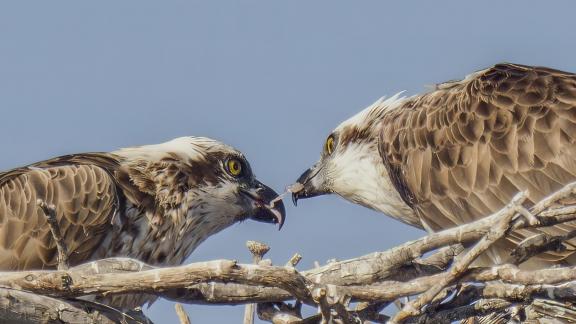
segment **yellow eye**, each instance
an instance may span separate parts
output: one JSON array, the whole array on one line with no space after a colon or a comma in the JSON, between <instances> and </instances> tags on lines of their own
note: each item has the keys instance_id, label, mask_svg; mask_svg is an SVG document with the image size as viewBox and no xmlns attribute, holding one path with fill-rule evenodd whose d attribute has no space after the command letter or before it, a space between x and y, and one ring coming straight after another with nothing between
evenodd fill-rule
<instances>
[{"instance_id":1,"label":"yellow eye","mask_svg":"<svg viewBox=\"0 0 576 324\"><path fill-rule=\"evenodd\" d=\"M227 162L227 169L230 174L234 176L238 176L241 174L242 170L242 165L240 161L236 159L229 159Z\"/></svg>"},{"instance_id":2,"label":"yellow eye","mask_svg":"<svg viewBox=\"0 0 576 324\"><path fill-rule=\"evenodd\" d=\"M331 155L334 150L335 146L335 144L334 137L331 136L327 138L325 145L325 152L329 155Z\"/></svg>"}]
</instances>

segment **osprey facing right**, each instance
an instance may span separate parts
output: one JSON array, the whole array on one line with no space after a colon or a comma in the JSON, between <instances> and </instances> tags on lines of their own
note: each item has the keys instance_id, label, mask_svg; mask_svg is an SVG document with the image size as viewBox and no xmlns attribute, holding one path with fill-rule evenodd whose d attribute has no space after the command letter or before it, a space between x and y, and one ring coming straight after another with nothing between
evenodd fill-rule
<instances>
[{"instance_id":1,"label":"osprey facing right","mask_svg":"<svg viewBox=\"0 0 576 324\"><path fill-rule=\"evenodd\" d=\"M212 139L199 137L182 137L160 144L127 148L112 152L75 154L59 157L0 173L0 270L48 269L56 267L56 246L43 213L37 206L38 199L55 206L57 218L64 242L68 250L71 265L108 257L131 257L152 265L180 265L200 243L210 236L240 221L248 219L283 225L285 213L282 201L275 202L278 194L256 179L247 160L238 150ZM130 308L140 305L145 298L118 299L114 304L123 308Z\"/></svg>"},{"instance_id":2,"label":"osprey facing right","mask_svg":"<svg viewBox=\"0 0 576 324\"><path fill-rule=\"evenodd\" d=\"M506 205L517 192L529 190L529 206L576 179L576 75L546 68L507 64L501 64L470 75L463 80L439 84L437 89L428 93L407 98L396 96L375 103L340 125L328 136L319 162L301 175L298 180L301 190L293 193L293 201L329 193L335 193L351 201L382 212L405 223L431 231L437 231L467 223L494 213ZM560 262L576 263L576 238L566 242L567 248L564 252L551 252L539 255L541 263ZM554 235L566 234L576 228L574 221L542 230ZM519 230L510 235L515 243L536 234L537 230ZM491 256L493 262L499 262L509 246L504 242L499 245L500 250Z\"/></svg>"}]
</instances>

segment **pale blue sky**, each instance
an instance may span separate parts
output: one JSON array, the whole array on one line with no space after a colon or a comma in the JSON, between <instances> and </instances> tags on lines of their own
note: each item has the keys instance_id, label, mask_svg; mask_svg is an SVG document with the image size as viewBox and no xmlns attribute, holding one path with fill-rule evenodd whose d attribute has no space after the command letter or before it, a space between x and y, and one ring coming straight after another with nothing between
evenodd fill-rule
<instances>
[{"instance_id":1,"label":"pale blue sky","mask_svg":"<svg viewBox=\"0 0 576 324\"><path fill-rule=\"evenodd\" d=\"M409 95L423 91L425 85L462 77L468 73L502 61L545 66L576 72L575 5L567 1L484 1L475 3L459 1L426 2L344 1L137 1L16 1L0 3L0 146L2 150L0 169L7 169L60 154L89 151L106 151L125 146L160 142L182 135L199 135L217 138L244 151L260 179L280 191L318 158L324 139L337 124L382 96L406 90ZM252 222L241 223L209 239L195 251L189 261L228 258L251 262L244 243L248 239L264 241L273 247L268 256L281 265L296 251L304 256L300 269L311 267L315 259L322 263L331 258L348 258L383 249L423 234L384 216L332 196L302 201L297 209L286 200L288 216L284 229L279 233L273 226ZM186 306L193 323L240 323L244 306ZM146 312L158 323L176 323L177 319L171 302L159 301Z\"/></svg>"}]
</instances>

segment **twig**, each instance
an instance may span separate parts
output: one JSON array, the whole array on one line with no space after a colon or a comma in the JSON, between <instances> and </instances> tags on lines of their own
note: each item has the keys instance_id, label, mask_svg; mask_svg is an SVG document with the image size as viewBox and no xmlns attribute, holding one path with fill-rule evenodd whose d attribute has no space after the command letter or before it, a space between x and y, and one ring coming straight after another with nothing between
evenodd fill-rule
<instances>
[{"instance_id":1,"label":"twig","mask_svg":"<svg viewBox=\"0 0 576 324\"><path fill-rule=\"evenodd\" d=\"M310 282L294 269L274 266L238 264L234 261L228 260L215 260L217 261L202 262L168 268L157 268L145 271L129 273L106 273L95 275L84 275L74 271L35 271L5 272L0 275L0 286L23 289L53 296L73 297L86 295L142 293L161 294L166 291L172 289L176 290L192 286L199 283L216 282L226 283L231 282L268 287L275 287L286 291L302 301L312 302L308 288ZM60 276L70 276L71 282L68 286L62 287Z\"/></svg>"},{"instance_id":2,"label":"twig","mask_svg":"<svg viewBox=\"0 0 576 324\"><path fill-rule=\"evenodd\" d=\"M536 320L541 323L545 321L541 320L546 318L554 319L555 323L564 323L575 322L576 316L576 310L565 303L551 300L547 299L535 299L531 304L526 307L525 312L526 316L526 320ZM552 320L548 322L553 323Z\"/></svg>"},{"instance_id":3,"label":"twig","mask_svg":"<svg viewBox=\"0 0 576 324\"><path fill-rule=\"evenodd\" d=\"M294 306L293 306L282 303L259 303L257 306L257 311L258 317L262 320L271 322L277 324L303 324L307 320L302 320L301 309L301 303L297 302Z\"/></svg>"},{"instance_id":4,"label":"twig","mask_svg":"<svg viewBox=\"0 0 576 324\"><path fill-rule=\"evenodd\" d=\"M286 266L293 267L294 267L301 261L302 257L300 254L296 253L295 253L286 264Z\"/></svg>"},{"instance_id":5,"label":"twig","mask_svg":"<svg viewBox=\"0 0 576 324\"><path fill-rule=\"evenodd\" d=\"M511 263L516 264L520 264L526 261L532 257L541 253L548 251L561 252L567 248L562 244L565 241L576 237L576 230L563 235L553 236L546 233L541 233L526 239L518 244L518 245L511 253Z\"/></svg>"},{"instance_id":6,"label":"twig","mask_svg":"<svg viewBox=\"0 0 576 324\"><path fill-rule=\"evenodd\" d=\"M383 309L391 303L387 302L383 302L369 303L363 302L358 304L354 312L358 318L368 320L375 323L385 323L389 321L390 317L380 314Z\"/></svg>"},{"instance_id":7,"label":"twig","mask_svg":"<svg viewBox=\"0 0 576 324\"><path fill-rule=\"evenodd\" d=\"M252 255L253 259L253 264L257 265L262 259L265 254L269 251L270 247L263 243L255 241L246 241L246 245ZM255 304L248 304L245 306L245 310L243 324L254 324L254 314L256 306Z\"/></svg>"},{"instance_id":8,"label":"twig","mask_svg":"<svg viewBox=\"0 0 576 324\"><path fill-rule=\"evenodd\" d=\"M572 281L558 285L551 285L531 284L529 285L513 284L498 282L488 282L482 285L470 286L470 290L476 290L473 294L486 298L498 298L513 301L526 302L532 299L539 298L544 298L556 300L572 301L576 300L576 281Z\"/></svg>"},{"instance_id":9,"label":"twig","mask_svg":"<svg viewBox=\"0 0 576 324\"><path fill-rule=\"evenodd\" d=\"M343 324L353 324L356 322L354 316L349 312L345 306L340 303L335 303L337 304L332 305L332 307L336 313Z\"/></svg>"},{"instance_id":10,"label":"twig","mask_svg":"<svg viewBox=\"0 0 576 324\"><path fill-rule=\"evenodd\" d=\"M521 284L554 284L576 280L576 267L571 267L549 268L537 270L522 270L513 265L500 265L489 268L482 268L470 269L464 278L473 281L479 281L484 282L488 281L501 280L505 282Z\"/></svg>"},{"instance_id":11,"label":"twig","mask_svg":"<svg viewBox=\"0 0 576 324\"><path fill-rule=\"evenodd\" d=\"M56 216L55 205L49 205L41 199L38 199L37 202L38 207L41 208L45 215L52 235L54 239L57 249L58 254L57 258L58 264L58 270L65 270L69 268L67 247L66 246L63 237L62 239L60 228Z\"/></svg>"},{"instance_id":12,"label":"twig","mask_svg":"<svg viewBox=\"0 0 576 324\"><path fill-rule=\"evenodd\" d=\"M24 291L12 289L0 288L0 319L2 323L43 323L47 322L70 323L97 323L101 324L124 323L136 324L139 323L151 323L151 321L142 314L132 314L130 315L107 306L83 300L65 300L39 295Z\"/></svg>"},{"instance_id":13,"label":"twig","mask_svg":"<svg viewBox=\"0 0 576 324\"><path fill-rule=\"evenodd\" d=\"M511 306L513 304L509 301L498 299L482 299L473 304L460 307L453 309L440 311L433 314L424 314L417 317L411 318L404 322L405 323L431 324L444 323L451 323L455 321L471 317L480 316L501 311Z\"/></svg>"},{"instance_id":14,"label":"twig","mask_svg":"<svg viewBox=\"0 0 576 324\"><path fill-rule=\"evenodd\" d=\"M464 247L460 244L448 246L440 249L429 257L423 259L417 258L404 265L399 266L396 273L389 276L386 280L392 280L405 282L416 278L436 274L445 271L452 263L454 258L462 252L464 251Z\"/></svg>"},{"instance_id":15,"label":"twig","mask_svg":"<svg viewBox=\"0 0 576 324\"><path fill-rule=\"evenodd\" d=\"M190 324L190 320L183 307L182 304L178 303L176 303L175 306L175 310L179 319L180 323L181 324Z\"/></svg>"},{"instance_id":16,"label":"twig","mask_svg":"<svg viewBox=\"0 0 576 324\"><path fill-rule=\"evenodd\" d=\"M548 196L539 202L533 207L531 208L531 212L533 215L537 215L555 204L561 200L569 197L576 194L576 181L565 186L561 189ZM541 218L539 218L539 222L543 222ZM519 225L522 223L521 221Z\"/></svg>"},{"instance_id":17,"label":"twig","mask_svg":"<svg viewBox=\"0 0 576 324\"><path fill-rule=\"evenodd\" d=\"M322 316L322 323L325 324L332 323L332 317L331 310L326 299L326 289L324 288L317 288L312 291L312 297L314 301L318 306L320 313Z\"/></svg>"},{"instance_id":18,"label":"twig","mask_svg":"<svg viewBox=\"0 0 576 324\"><path fill-rule=\"evenodd\" d=\"M341 322L345 324L350 324L355 322L354 316L348 311L347 307L350 302L350 298L345 292L345 290L340 289L334 285L327 284L329 285L318 285L312 292L313 300L318 304L323 320L327 323L329 323L336 318Z\"/></svg>"},{"instance_id":19,"label":"twig","mask_svg":"<svg viewBox=\"0 0 576 324\"><path fill-rule=\"evenodd\" d=\"M239 304L289 300L294 299L293 294L280 287L298 286L301 281L291 268L235 264L234 261L225 260L197 263L171 268L152 268L134 260L117 258L96 261L64 271L0 272L0 287L22 289L41 294L71 297L94 294L149 293L183 303L206 304ZM528 271L519 269L511 264L492 267L468 269L457 282L484 282L497 280L517 284L557 284L576 280L576 267L563 267ZM335 301L347 296L355 301L381 302L422 293L440 281L448 273L441 273L435 275L421 277L408 282L388 281L367 285L344 286L335 281L339 285L329 285L334 291ZM65 273L69 275L73 284L67 289L61 286L58 277ZM132 273L127 271L137 271L141 268L150 270ZM223 283L232 280L245 283ZM250 279L241 279L250 272Z\"/></svg>"}]
</instances>

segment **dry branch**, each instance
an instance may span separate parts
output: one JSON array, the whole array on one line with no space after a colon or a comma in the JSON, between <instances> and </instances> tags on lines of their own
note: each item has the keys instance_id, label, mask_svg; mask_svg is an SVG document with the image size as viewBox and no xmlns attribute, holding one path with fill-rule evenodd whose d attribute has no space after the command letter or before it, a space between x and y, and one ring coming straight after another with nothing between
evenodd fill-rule
<instances>
[{"instance_id":1,"label":"dry branch","mask_svg":"<svg viewBox=\"0 0 576 324\"><path fill-rule=\"evenodd\" d=\"M243 265L230 260L220 260L196 263L172 268L154 268L136 260L124 258L111 258L92 262L72 268L67 271L28 271L0 273L0 287L23 289L45 295L72 297L95 294L150 293L189 303L230 303L234 304L269 301L282 301L298 296L302 300L310 302L307 285L311 285L311 280L318 277L303 272L299 274L294 268L257 265ZM360 286L345 286L347 279L341 281L335 280L334 290L344 295L349 295L361 300L367 297L362 294ZM431 260L438 261L439 257L435 255L421 262ZM63 284L61 277L69 278L69 283ZM241 295L234 299L233 294ZM447 258L441 261L449 262ZM435 264L441 268L442 264ZM296 291L291 294L289 290Z\"/></svg>"},{"instance_id":2,"label":"dry branch","mask_svg":"<svg viewBox=\"0 0 576 324\"><path fill-rule=\"evenodd\" d=\"M182 304L178 303L176 303L175 306L175 310L179 319L180 323L181 324L190 324L190 320L183 307Z\"/></svg>"},{"instance_id":3,"label":"dry branch","mask_svg":"<svg viewBox=\"0 0 576 324\"><path fill-rule=\"evenodd\" d=\"M517 247L511 252L511 263L516 264L520 264L526 261L536 255L548 251L562 252L567 249L563 242L576 237L576 230L574 230L564 235L553 236L546 233L541 233L535 236L529 238L519 243Z\"/></svg>"},{"instance_id":4,"label":"dry branch","mask_svg":"<svg viewBox=\"0 0 576 324\"><path fill-rule=\"evenodd\" d=\"M199 300L187 299L191 296L183 295L179 298L175 297L189 282L189 269L206 269L198 272L208 271L202 280L208 281L212 280L223 281L230 277L225 270L218 276L208 269L218 267L214 264L227 262L234 265L234 262L225 260L206 263L198 263L175 268L162 268L147 270L137 273L121 273L129 269L138 269L133 260L127 259L108 259L94 262L89 266L84 265L78 270L72 267L67 273L72 278L78 278L83 277L90 285L83 284L83 288L105 286L109 288L99 290L111 293L131 292L136 293L146 292L170 297L179 301L195 303ZM361 300L374 302L394 300L401 297L419 294L427 290L445 277L446 273L419 278L408 282L389 281L365 286L345 286L329 285L330 289L325 292L327 297L342 296L348 296L354 300ZM560 268L526 271L509 265L490 268L471 269L462 276L461 281L486 282L498 280L520 284L552 285L562 282L576 281L576 267ZM47 274L53 274L59 271L39 271L23 273L8 273L9 277L0 276L0 286L26 287L28 291L45 293L49 292L51 281L43 281ZM290 294L280 289L268 288L268 294L261 292L264 296L257 296L250 302L262 302L267 298L284 300L292 298ZM285 267L275 267L265 266L270 272L267 277L259 281L252 279L255 284L268 285L270 281L281 280L284 275ZM79 287L71 285L69 291L65 290L58 284L53 287L52 295L60 296L72 291L79 295L78 291ZM109 269L123 271L118 273L99 274L89 275L86 270L105 269L110 264L117 265ZM109 280L109 275L126 284L122 291L112 290ZM135 275L144 278L159 278L159 280L152 280L142 281L137 285L127 280ZM244 286L236 284L232 286L231 291L242 292L236 288ZM83 294L94 294L96 290L88 289ZM245 267L254 267L254 265L236 265L240 268ZM258 293L259 287L251 287L254 293ZM172 276L170 281L163 281L169 274ZM31 278L38 285L29 285ZM224 289L226 285L219 284L219 289ZM194 282L201 279L195 276ZM217 286L213 283L211 291ZM562 295L562 299L570 295ZM228 301L222 299L219 303Z\"/></svg>"},{"instance_id":5,"label":"dry branch","mask_svg":"<svg viewBox=\"0 0 576 324\"><path fill-rule=\"evenodd\" d=\"M50 230L55 242L57 249L58 254L57 258L58 262L58 270L64 270L68 269L69 265L68 260L68 255L67 248L61 235L60 227L57 220L55 206L53 205L49 205L45 202L39 199L37 202L38 207L42 210L46 217Z\"/></svg>"},{"instance_id":6,"label":"dry branch","mask_svg":"<svg viewBox=\"0 0 576 324\"><path fill-rule=\"evenodd\" d=\"M312 319L303 319L301 312L301 304L297 302L294 306L282 303L261 303L257 305L257 311L258 317L262 320L271 322L275 324L295 324L318 323L322 316L317 316Z\"/></svg>"},{"instance_id":7,"label":"dry branch","mask_svg":"<svg viewBox=\"0 0 576 324\"><path fill-rule=\"evenodd\" d=\"M258 265L266 253L269 251L270 247L263 243L255 241L247 241L246 245L252 255L254 264ZM244 321L242 322L245 324L254 324L254 315L256 307L256 304L247 304L245 307Z\"/></svg>"},{"instance_id":8,"label":"dry branch","mask_svg":"<svg viewBox=\"0 0 576 324\"><path fill-rule=\"evenodd\" d=\"M268 287L276 287L287 291L300 300L311 302L308 280L294 269L281 267L258 265L239 264L235 261L227 260L215 260L217 261L202 262L171 268L158 268L139 272L125 273L103 273L91 275L84 275L72 270L3 272L0 278L0 286L9 288L26 290L41 294L59 297L75 297L87 295L102 295L136 293L148 293L153 294L172 289L180 289L204 282L231 282ZM68 278L67 283L63 283L62 278ZM97 260L93 265L98 264Z\"/></svg>"},{"instance_id":9,"label":"dry branch","mask_svg":"<svg viewBox=\"0 0 576 324\"><path fill-rule=\"evenodd\" d=\"M494 242L514 229L529 227L536 228L576 220L576 206L564 206L563 201L574 195L576 184L571 184L537 204L529 211L522 208L523 194L518 195L509 206L495 214L472 223L426 236L391 249L348 260L333 262L321 267L299 272L294 268L299 256L285 266L273 266L254 257L255 265L242 264L229 260L210 261L169 268L155 268L134 260L122 258L100 260L65 270L9 272L0 273L0 291L17 291L23 294L35 293L40 298L58 300L90 295L106 295L136 293L147 293L185 303L224 304L258 303L258 317L277 323L316 323L322 318L344 323L370 319L379 322L386 320L380 313L381 306L407 296L420 296L405 305L392 321L403 322L440 322L490 314L510 317L510 310L522 308L527 315L536 318L560 312L567 317L576 312L571 303L576 300L576 266L527 271L510 264L481 268L470 268L470 264ZM523 242L516 248L517 254L511 261L522 262L543 251L561 249L562 242L573 237L573 232L561 237L541 237ZM299 301L294 307L282 302L295 299L320 308L321 314L306 319L301 317ZM373 306L357 310L348 309L349 301L361 301ZM462 244L472 248L464 253ZM436 252L422 260L424 253Z\"/></svg>"},{"instance_id":10,"label":"dry branch","mask_svg":"<svg viewBox=\"0 0 576 324\"><path fill-rule=\"evenodd\" d=\"M63 300L19 290L0 288L0 318L2 323L100 323L104 324L121 323L149 323L149 321L142 313L134 313L128 314L103 305L81 300Z\"/></svg>"}]
</instances>

